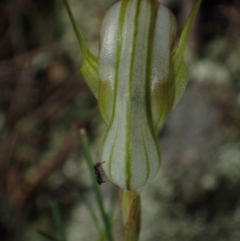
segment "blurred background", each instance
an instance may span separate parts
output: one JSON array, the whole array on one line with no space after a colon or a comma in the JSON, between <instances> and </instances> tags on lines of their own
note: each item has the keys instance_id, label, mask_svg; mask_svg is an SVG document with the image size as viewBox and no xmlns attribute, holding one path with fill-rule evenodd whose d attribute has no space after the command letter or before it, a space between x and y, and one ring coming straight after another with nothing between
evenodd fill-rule
<instances>
[{"instance_id":1,"label":"blurred background","mask_svg":"<svg viewBox=\"0 0 240 241\"><path fill-rule=\"evenodd\" d=\"M60 208L69 241L80 241L96 240L97 232L84 204L75 194L82 193L94 206L95 200L90 185L90 179L82 155L79 136L79 128L86 128L91 142L95 160L98 160L98 150L106 127L99 114L97 102L86 85L79 71L81 56L78 44L62 2L58 0L0 0L0 241L46 240L35 232L39 229L54 234L55 230L49 205L49 200L56 200ZM240 8L240 0L204 0L192 32L186 57L190 72L190 81L182 99L171 113L164 128L159 135L163 158L161 171L154 181L142 189L142 228L140 240L157 241L213 241L240 241ZM69 0L70 6L87 42L94 53L98 53L99 32L101 20L109 7L116 1L110 0ZM163 0L176 15L180 34L194 1L190 0ZM107 207L112 194L112 184L106 183L101 186ZM116 224L120 217L120 197L118 189L115 193L116 204L115 208Z\"/></svg>"}]
</instances>

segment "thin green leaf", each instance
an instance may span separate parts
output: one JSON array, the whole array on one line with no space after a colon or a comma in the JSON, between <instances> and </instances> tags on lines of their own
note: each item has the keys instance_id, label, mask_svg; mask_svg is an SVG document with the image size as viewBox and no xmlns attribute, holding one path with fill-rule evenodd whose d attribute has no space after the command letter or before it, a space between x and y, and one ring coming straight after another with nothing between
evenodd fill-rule
<instances>
[{"instance_id":1,"label":"thin green leaf","mask_svg":"<svg viewBox=\"0 0 240 241\"><path fill-rule=\"evenodd\" d=\"M177 50L174 54L172 58L171 71L171 81L173 81L171 86L174 100L173 103L173 105L169 110L174 106L175 106L180 99L185 90L188 80L189 77L189 73L187 68L184 62L183 55L181 55L181 52Z\"/></svg>"},{"instance_id":2,"label":"thin green leaf","mask_svg":"<svg viewBox=\"0 0 240 241\"><path fill-rule=\"evenodd\" d=\"M197 0L188 18L181 35L179 43L179 47L177 51L179 51L182 56L183 56L185 51L188 40L192 26L193 23L197 14L199 8L202 2L202 0Z\"/></svg>"},{"instance_id":3,"label":"thin green leaf","mask_svg":"<svg viewBox=\"0 0 240 241\"><path fill-rule=\"evenodd\" d=\"M49 203L51 208L52 214L57 231L61 241L67 241L65 230L61 216L58 205L56 201L50 201Z\"/></svg>"},{"instance_id":4,"label":"thin green leaf","mask_svg":"<svg viewBox=\"0 0 240 241\"><path fill-rule=\"evenodd\" d=\"M184 62L184 54L189 36L191 28L199 8L201 4L202 0L198 0L195 4L189 16L182 33L180 39L178 48L173 55L171 61L171 76L172 86L174 94L174 106L178 102L182 95L185 89L186 85L188 81L188 71L186 66Z\"/></svg>"},{"instance_id":5,"label":"thin green leaf","mask_svg":"<svg viewBox=\"0 0 240 241\"><path fill-rule=\"evenodd\" d=\"M59 239L51 235L46 232L41 230L37 230L36 232L41 236L49 240L54 241L59 241Z\"/></svg>"},{"instance_id":6,"label":"thin green leaf","mask_svg":"<svg viewBox=\"0 0 240 241\"><path fill-rule=\"evenodd\" d=\"M88 202L84 196L79 193L76 194L81 198L81 199L87 208L95 224L97 230L100 232L99 220L98 219L96 215L94 209L93 211L92 205Z\"/></svg>"},{"instance_id":7,"label":"thin green leaf","mask_svg":"<svg viewBox=\"0 0 240 241\"><path fill-rule=\"evenodd\" d=\"M84 40L84 39L81 32L78 27L67 0L63 0L66 9L72 24L75 33L79 43L82 53L82 63L80 69L83 76L89 87L93 93L96 98L98 97L98 66L99 61L97 57L92 54Z\"/></svg>"},{"instance_id":8,"label":"thin green leaf","mask_svg":"<svg viewBox=\"0 0 240 241\"><path fill-rule=\"evenodd\" d=\"M109 241L113 241L111 226L110 222L109 217L106 212L103 205L103 201L102 196L100 192L99 186L97 182L93 167L93 163L92 158L90 153L90 149L88 139L86 133L84 129L81 129L80 132L81 139L83 151L85 158L91 177L92 181L92 185L96 198L98 206L102 219L103 220L106 232L106 235Z\"/></svg>"}]
</instances>

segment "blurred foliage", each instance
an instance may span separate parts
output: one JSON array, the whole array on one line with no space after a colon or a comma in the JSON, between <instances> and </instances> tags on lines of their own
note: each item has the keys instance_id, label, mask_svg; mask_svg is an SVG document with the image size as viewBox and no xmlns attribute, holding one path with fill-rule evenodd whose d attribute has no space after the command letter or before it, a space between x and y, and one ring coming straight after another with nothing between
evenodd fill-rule
<instances>
[{"instance_id":1,"label":"blurred foliage","mask_svg":"<svg viewBox=\"0 0 240 241\"><path fill-rule=\"evenodd\" d=\"M95 100L85 84L78 70L81 57L77 43L61 0L2 0L0 4L0 237L1 241L44 240L35 233L37 229L52 231L54 225L48 203L51 198L55 198L59 204L69 240L92 240L96 232L91 218L82 202L72 194L79 191L90 198L90 202L96 203L89 189L89 177L86 172L86 168L81 163L81 151L78 130L83 127L87 129L91 142L98 138L102 127ZM190 48L188 60L192 75L192 80L183 99L170 116L165 128L160 135L163 155L163 164L159 176L143 190L143 219L141 240L201 240L236 241L240 239L240 163L240 46L240 2L235 0L204 1L189 44ZM116 1L84 0L71 0L70 3L83 34L93 50L97 54L100 22L106 11ZM165 0L164 2L173 10L182 27L192 5L192 0ZM101 187L107 204L113 199L110 195L109 183ZM115 233L116 238L122 233L120 226ZM114 195L118 204L119 191ZM119 204L112 213L118 212Z\"/></svg>"}]
</instances>

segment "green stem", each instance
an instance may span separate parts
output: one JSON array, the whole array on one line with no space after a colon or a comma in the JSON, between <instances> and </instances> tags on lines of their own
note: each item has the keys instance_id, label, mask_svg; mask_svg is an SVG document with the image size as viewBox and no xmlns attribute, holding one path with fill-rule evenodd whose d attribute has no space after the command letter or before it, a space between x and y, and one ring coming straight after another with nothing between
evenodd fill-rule
<instances>
[{"instance_id":1,"label":"green stem","mask_svg":"<svg viewBox=\"0 0 240 241\"><path fill-rule=\"evenodd\" d=\"M56 201L50 201L50 203L49 203L51 208L54 221L57 231L60 237L60 240L63 241L67 241L67 239L64 226L62 220L61 215L59 209L59 207Z\"/></svg>"},{"instance_id":2,"label":"green stem","mask_svg":"<svg viewBox=\"0 0 240 241\"><path fill-rule=\"evenodd\" d=\"M86 160L87 166L88 166L92 181L92 186L95 194L102 219L104 222L106 233L106 235L109 241L113 241L113 238L111 230L111 226L110 222L109 217L106 212L103 205L102 197L100 192L99 185L98 185L94 171L92 159L90 152L89 144L88 139L86 133L84 129L81 129L80 132L81 139L83 150L84 155Z\"/></svg>"},{"instance_id":3,"label":"green stem","mask_svg":"<svg viewBox=\"0 0 240 241\"><path fill-rule=\"evenodd\" d=\"M123 195L122 204L123 213L124 231L124 241L138 241L140 231L141 219L141 205L140 196L137 191L131 191L125 190Z\"/></svg>"},{"instance_id":4,"label":"green stem","mask_svg":"<svg viewBox=\"0 0 240 241\"><path fill-rule=\"evenodd\" d=\"M95 223L96 228L100 233L101 229L100 231L100 226L98 220L98 218L95 213L94 210L88 200L85 199L84 195L80 194L82 193L77 193L77 197L78 196L80 197L82 201L85 205L89 212L92 218L94 223Z\"/></svg>"}]
</instances>

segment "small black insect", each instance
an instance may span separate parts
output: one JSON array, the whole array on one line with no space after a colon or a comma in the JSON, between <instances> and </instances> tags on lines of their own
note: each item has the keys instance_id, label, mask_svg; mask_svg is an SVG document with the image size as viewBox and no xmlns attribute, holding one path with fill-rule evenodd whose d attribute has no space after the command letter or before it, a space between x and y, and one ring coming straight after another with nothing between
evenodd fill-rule
<instances>
[{"instance_id":1,"label":"small black insect","mask_svg":"<svg viewBox=\"0 0 240 241\"><path fill-rule=\"evenodd\" d=\"M100 185L106 181L103 181L101 173L99 170L99 169L101 166L103 162L101 163L99 162L95 164L94 167L94 171L96 175L97 183Z\"/></svg>"}]
</instances>

